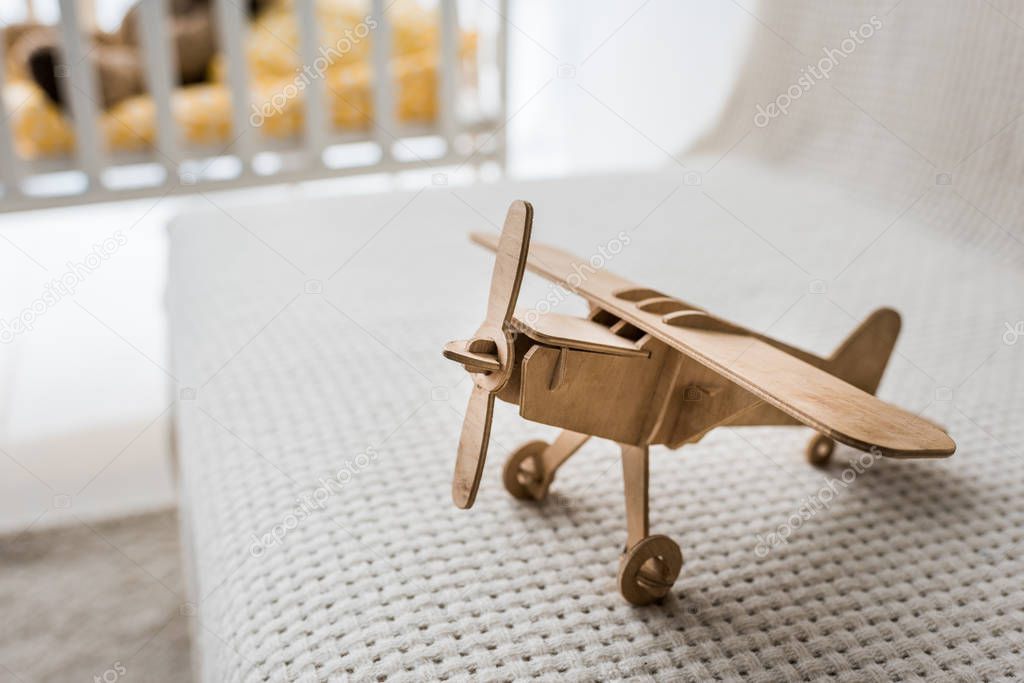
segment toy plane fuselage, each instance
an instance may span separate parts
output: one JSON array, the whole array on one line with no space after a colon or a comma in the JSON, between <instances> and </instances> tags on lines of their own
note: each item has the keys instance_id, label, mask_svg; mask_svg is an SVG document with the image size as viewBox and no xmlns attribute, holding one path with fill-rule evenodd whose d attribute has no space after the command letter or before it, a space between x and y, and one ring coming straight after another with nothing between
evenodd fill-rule
<instances>
[{"instance_id":1,"label":"toy plane fuselage","mask_svg":"<svg viewBox=\"0 0 1024 683\"><path fill-rule=\"evenodd\" d=\"M520 407L520 415L528 420L632 445L663 444L673 449L697 441L716 426L773 425L798 425L797 420L696 361L605 310L596 307L586 320L550 313L543 315L543 331L516 318L515 365L509 381L496 397ZM872 359L858 358L859 364L841 363L849 358L841 346L836 358L819 358L805 353L804 358L871 394L875 392L901 324L897 312L883 308L868 318L851 336L851 342L870 334L878 354ZM553 338L551 333L561 330L567 334L586 332L586 339L564 336Z\"/></svg>"}]
</instances>

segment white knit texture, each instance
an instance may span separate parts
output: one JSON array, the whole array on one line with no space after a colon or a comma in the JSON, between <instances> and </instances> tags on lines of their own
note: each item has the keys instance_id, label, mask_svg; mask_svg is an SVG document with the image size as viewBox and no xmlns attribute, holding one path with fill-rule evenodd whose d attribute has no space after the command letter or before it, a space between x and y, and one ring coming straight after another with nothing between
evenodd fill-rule
<instances>
[{"instance_id":1,"label":"white knit texture","mask_svg":"<svg viewBox=\"0 0 1024 683\"><path fill-rule=\"evenodd\" d=\"M218 212L179 221L172 232L170 309L175 373L196 398L179 401L177 419L186 541L195 559L198 649L206 681L366 679L682 679L911 679L919 675L977 680L1015 680L1024 675L1020 540L1024 526L1022 438L1024 343L1004 344L1004 322L1021 319L1024 278L970 245L948 241L907 218L817 295L805 274L694 189L678 189L645 221L643 217L679 184L679 176L669 175L507 185L230 210L259 240ZM560 243L585 257L621 230L631 230L631 243L608 268L825 354L871 309L892 304L904 314L903 334L880 395L946 425L960 446L949 461L877 462L765 557L756 554L757 536L778 528L859 453L840 446L831 469L817 471L802 460L808 430L796 428L725 429L679 451L653 450L652 529L678 540L687 563L665 604L637 609L623 602L613 581L625 532L618 449L608 442L591 442L560 471L548 503L514 501L500 486L500 464L518 443L553 430L529 424L499 403L485 479L475 508L460 512L450 503L450 478L468 383L462 370L439 357L443 342L471 333L483 313L491 256L467 243L464 232L487 226L462 200L497 222L513 196L531 197L537 207L534 239ZM806 229L817 221L813 206L771 235L799 263L827 263L844 234ZM348 461L355 463L344 487L259 557L250 556L251 534L266 534ZM535 278L528 281L519 303L540 300L549 288ZM774 182L768 197L828 193L808 184L783 192ZM841 258L849 262L872 235L853 235ZM884 228L871 209L850 205L873 231ZM305 293L307 278L325 281L324 293ZM356 456L370 448L376 455L356 467Z\"/></svg>"},{"instance_id":2,"label":"white knit texture","mask_svg":"<svg viewBox=\"0 0 1024 683\"><path fill-rule=\"evenodd\" d=\"M172 230L169 303L175 374L187 392L177 406L184 536L192 558L199 617L197 650L204 680L684 680L1021 680L1024 676L1024 457L1024 313L1021 79L1024 17L1012 2L913 1L822 4L805 0L744 6L755 15L751 53L721 120L685 162L657 175L435 188L396 194L216 210L179 219ZM469 230L498 229L509 202L520 197L535 203L534 237L588 258L625 230L630 243L606 268L817 353L828 353L871 310L888 304L903 313L904 329L879 395L946 426L959 445L955 457L937 461L878 461L832 495L822 493L860 453L841 446L825 471L804 463L805 428L724 429L676 452L654 448L651 481L652 531L674 537L686 558L682 574L664 604L634 609L619 597L614 580L625 528L618 449L608 442L591 441L559 473L547 503L529 504L512 499L500 486L500 464L519 443L554 431L523 422L509 406L499 403L482 490L472 511L458 511L449 500L450 478L468 385L465 372L439 356L445 341L470 335L482 319L492 257L465 241ZM875 15L884 25L770 125L754 126L755 106L775 100L809 64ZM258 557L250 555L251 540L278 525L346 461L354 462L342 488ZM829 501L766 553L757 553L758 539L786 524L809 499ZM534 278L525 284L519 305L527 309L554 291Z\"/></svg>"}]
</instances>

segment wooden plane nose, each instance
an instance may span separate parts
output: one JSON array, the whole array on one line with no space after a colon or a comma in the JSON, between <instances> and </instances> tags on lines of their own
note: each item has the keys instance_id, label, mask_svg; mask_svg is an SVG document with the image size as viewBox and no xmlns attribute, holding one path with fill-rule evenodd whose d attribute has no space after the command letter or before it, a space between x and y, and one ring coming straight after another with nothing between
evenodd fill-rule
<instances>
[{"instance_id":1,"label":"wooden plane nose","mask_svg":"<svg viewBox=\"0 0 1024 683\"><path fill-rule=\"evenodd\" d=\"M470 372L483 373L501 371L501 365L496 350L492 354L486 348L480 348L479 340L456 340L450 342L443 347L442 355L450 360L460 363Z\"/></svg>"}]
</instances>

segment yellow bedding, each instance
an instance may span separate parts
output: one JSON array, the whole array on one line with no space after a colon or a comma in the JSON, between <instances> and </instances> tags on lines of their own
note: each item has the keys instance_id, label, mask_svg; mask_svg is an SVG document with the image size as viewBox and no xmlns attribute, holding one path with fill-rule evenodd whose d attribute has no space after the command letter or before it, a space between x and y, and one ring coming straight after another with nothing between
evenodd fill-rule
<instances>
[{"instance_id":1,"label":"yellow bedding","mask_svg":"<svg viewBox=\"0 0 1024 683\"><path fill-rule=\"evenodd\" d=\"M302 132L306 86L322 74L330 121L336 129L367 129L373 116L372 73L369 63L373 22L350 4L333 0L321 0L317 6L321 45L315 64L305 65L300 61L295 13L287 2L264 13L250 28L244 45L250 78L250 100L247 104L250 124L269 137L285 138ZM392 26L392 57L390 63L396 118L402 122L432 122L437 114L438 16L412 6L397 4L387 12ZM73 125L32 82L14 74L4 93L18 154L29 159L69 153L74 147ZM227 143L231 132L231 95L220 55L211 66L211 82L176 89L172 95L172 114L186 142L199 144ZM124 100L101 114L100 125L109 150L147 149L156 139L155 104L145 95ZM472 33L461 34L460 54L465 78L475 55L477 37Z\"/></svg>"}]
</instances>

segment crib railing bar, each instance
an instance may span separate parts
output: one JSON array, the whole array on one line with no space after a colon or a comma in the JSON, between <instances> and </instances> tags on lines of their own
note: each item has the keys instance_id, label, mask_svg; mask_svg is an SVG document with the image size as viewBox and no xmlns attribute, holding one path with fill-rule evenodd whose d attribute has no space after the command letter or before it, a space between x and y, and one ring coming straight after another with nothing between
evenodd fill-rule
<instances>
[{"instance_id":1,"label":"crib railing bar","mask_svg":"<svg viewBox=\"0 0 1024 683\"><path fill-rule=\"evenodd\" d=\"M3 96L6 80L6 59L0 59L0 180L4 185L4 195L6 199L21 194L19 185L21 174L20 162L15 151L6 100ZM0 31L0 55L6 54L6 47L3 34Z\"/></svg>"},{"instance_id":2,"label":"crib railing bar","mask_svg":"<svg viewBox=\"0 0 1024 683\"><path fill-rule=\"evenodd\" d=\"M374 121L374 136L381 148L382 162L391 159L393 138L391 131L394 127L394 106L391 69L389 69L391 46L390 24L386 16L384 0L371 0L371 19L376 25L373 33L371 51Z\"/></svg>"},{"instance_id":3,"label":"crib railing bar","mask_svg":"<svg viewBox=\"0 0 1024 683\"><path fill-rule=\"evenodd\" d=\"M499 21L497 37L496 56L498 76L499 105L495 124L498 128L496 138L497 156L499 164L504 168L507 160L507 125L509 95L508 90L508 29L509 21L504 19ZM509 0L499 0L499 17L509 17Z\"/></svg>"},{"instance_id":4,"label":"crib railing bar","mask_svg":"<svg viewBox=\"0 0 1024 683\"><path fill-rule=\"evenodd\" d=\"M173 86L177 86L175 72L172 66L175 57L166 28L169 22L166 0L147 0L141 3L139 16L148 91L155 105L156 121L156 147L158 159L168 170L167 182L176 182L177 165L180 161L179 134L174 120L171 99Z\"/></svg>"},{"instance_id":5,"label":"crib railing bar","mask_svg":"<svg viewBox=\"0 0 1024 683\"><path fill-rule=\"evenodd\" d=\"M226 57L228 74L228 82L231 93L232 107L232 130L231 135L233 151L242 163L242 175L247 175L251 170L251 162L253 154L253 127L250 122L253 113L251 108L248 72L242 39L245 34L247 21L243 14L243 3L232 0L216 0L219 46Z\"/></svg>"},{"instance_id":6,"label":"crib railing bar","mask_svg":"<svg viewBox=\"0 0 1024 683\"><path fill-rule=\"evenodd\" d=\"M57 66L59 87L63 87L64 101L69 102L75 137L75 147L80 169L85 172L91 190L100 190L99 175L103 164L99 142L102 137L97 115L99 97L96 77L91 60L87 54L76 0L59 0L60 18L63 47L64 63Z\"/></svg>"},{"instance_id":7,"label":"crib railing bar","mask_svg":"<svg viewBox=\"0 0 1024 683\"><path fill-rule=\"evenodd\" d=\"M440 0L440 37L438 71L440 128L448 149L452 147L457 130L456 94L458 90L457 75L456 69L459 51L460 34L459 36L457 9L455 0Z\"/></svg>"},{"instance_id":8,"label":"crib railing bar","mask_svg":"<svg viewBox=\"0 0 1024 683\"><path fill-rule=\"evenodd\" d=\"M304 122L305 144L309 163L320 166L327 133L327 114L325 92L326 69L329 65L328 58L320 52L321 36L317 23L315 0L297 0L297 16L301 49L302 68L296 78L302 79L304 102Z\"/></svg>"},{"instance_id":9,"label":"crib railing bar","mask_svg":"<svg viewBox=\"0 0 1024 683\"><path fill-rule=\"evenodd\" d=\"M33 159L18 159L22 179L31 175L41 175L78 170L77 159L58 156ZM377 144L371 132L358 130L328 129L324 142L325 148L337 145L349 145L369 142ZM294 156L300 156L305 150L305 141L292 138L268 138L261 141L257 151ZM193 143L182 149L182 159L203 159L226 155L223 142L208 141ZM400 123L390 132L398 138L416 138L440 135L438 125L431 123ZM122 151L110 156L111 161L121 165L144 164L154 161L153 152L148 149ZM492 115L484 119L472 119L461 122L460 132L486 136L494 132L495 127ZM413 156L412 161L424 161ZM430 163L436 163L431 158Z\"/></svg>"},{"instance_id":10,"label":"crib railing bar","mask_svg":"<svg viewBox=\"0 0 1024 683\"><path fill-rule=\"evenodd\" d=\"M323 168L299 168L265 176L253 173L245 177L214 179L201 179L194 185L183 185L164 187L129 188L103 192L87 192L83 194L38 196L25 194L0 200L0 214L26 210L72 206L164 196L186 196L200 191L205 193L232 190L247 189L291 183L356 176L374 173L396 173L413 169L429 168L426 163L418 160L404 161L392 160L386 163L380 162L365 166L332 168L326 176ZM434 167L455 166L465 159L465 155L453 154L429 161ZM497 150L479 153L474 157L475 162L498 161Z\"/></svg>"}]
</instances>

